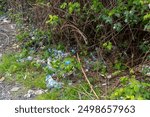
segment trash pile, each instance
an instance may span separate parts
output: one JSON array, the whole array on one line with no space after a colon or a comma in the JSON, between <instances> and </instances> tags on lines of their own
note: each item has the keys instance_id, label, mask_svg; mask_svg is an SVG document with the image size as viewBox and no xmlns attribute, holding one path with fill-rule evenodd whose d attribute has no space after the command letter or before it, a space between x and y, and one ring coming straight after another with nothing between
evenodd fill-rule
<instances>
[{"instance_id":1,"label":"trash pile","mask_svg":"<svg viewBox=\"0 0 150 117\"><path fill-rule=\"evenodd\" d=\"M60 50L55 49L51 48L49 48L48 51L50 55L48 59L47 60L43 59L40 59L40 57L35 57L31 56L31 55L25 58L21 58L16 61L20 62L31 61L35 61L36 63L41 65L43 68L47 68L48 72L49 71L45 79L46 85L46 86L48 89L57 88L59 89L63 87L63 83L61 82L56 81L55 78L59 76L60 77L66 78L65 77L70 75L74 73L76 69L75 69L74 65L73 60L69 58L70 53L66 53ZM75 52L75 50L72 51Z\"/></svg>"},{"instance_id":2,"label":"trash pile","mask_svg":"<svg viewBox=\"0 0 150 117\"><path fill-rule=\"evenodd\" d=\"M48 89L55 88L62 88L63 84L64 83L58 82L52 78L58 76L62 77L65 77L71 74L75 71L75 68L71 67L74 69L71 71L64 71L63 67L66 67L71 65L71 61L69 60L65 60L65 58L66 58L71 54L69 53L65 53L60 50L54 49L48 49L48 51L49 51L51 55L47 60L47 66L50 72L51 71L51 73L49 73L46 77L46 85Z\"/></svg>"}]
</instances>

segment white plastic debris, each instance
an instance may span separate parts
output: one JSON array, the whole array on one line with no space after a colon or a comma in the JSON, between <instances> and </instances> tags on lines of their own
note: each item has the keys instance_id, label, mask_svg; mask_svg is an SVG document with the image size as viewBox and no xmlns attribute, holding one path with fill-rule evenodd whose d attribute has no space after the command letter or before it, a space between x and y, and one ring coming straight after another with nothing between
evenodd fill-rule
<instances>
[{"instance_id":1,"label":"white plastic debris","mask_svg":"<svg viewBox=\"0 0 150 117\"><path fill-rule=\"evenodd\" d=\"M28 90L27 94L24 95L25 98L32 98L30 97L34 96L34 91L32 90Z\"/></svg>"},{"instance_id":2,"label":"white plastic debris","mask_svg":"<svg viewBox=\"0 0 150 117\"><path fill-rule=\"evenodd\" d=\"M50 49L49 47L48 51L52 54L53 54L55 59L58 59L66 57L70 54L68 53L64 53L63 51L55 49Z\"/></svg>"},{"instance_id":3,"label":"white plastic debris","mask_svg":"<svg viewBox=\"0 0 150 117\"><path fill-rule=\"evenodd\" d=\"M11 21L6 18L4 18L3 21L3 23L10 23Z\"/></svg>"},{"instance_id":4,"label":"white plastic debris","mask_svg":"<svg viewBox=\"0 0 150 117\"><path fill-rule=\"evenodd\" d=\"M46 87L49 89L56 88L60 89L58 88L62 88L62 83L58 82L57 81L53 79L51 75L47 75L46 78Z\"/></svg>"},{"instance_id":5,"label":"white plastic debris","mask_svg":"<svg viewBox=\"0 0 150 117\"><path fill-rule=\"evenodd\" d=\"M26 59L26 60L31 61L33 60L33 57L32 56L28 56Z\"/></svg>"}]
</instances>

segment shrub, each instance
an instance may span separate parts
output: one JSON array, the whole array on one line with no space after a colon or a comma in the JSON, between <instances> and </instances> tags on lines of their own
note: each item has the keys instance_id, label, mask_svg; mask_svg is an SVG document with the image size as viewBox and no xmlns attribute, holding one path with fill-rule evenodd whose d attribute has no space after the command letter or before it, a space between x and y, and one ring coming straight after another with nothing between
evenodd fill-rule
<instances>
[{"instance_id":1,"label":"shrub","mask_svg":"<svg viewBox=\"0 0 150 117\"><path fill-rule=\"evenodd\" d=\"M122 88L118 88L111 94L110 98L112 99L116 99L131 100L137 100L146 99L150 99L150 92L149 94L150 88L150 84L148 83L139 82L139 81L135 79L135 76L130 77L132 78L126 77L122 77L121 76L120 81L123 87Z\"/></svg>"}]
</instances>

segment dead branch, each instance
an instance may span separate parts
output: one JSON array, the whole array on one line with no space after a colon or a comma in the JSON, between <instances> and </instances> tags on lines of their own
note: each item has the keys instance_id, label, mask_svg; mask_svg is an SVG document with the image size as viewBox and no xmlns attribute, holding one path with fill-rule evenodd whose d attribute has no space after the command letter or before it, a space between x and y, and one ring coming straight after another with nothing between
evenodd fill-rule
<instances>
[{"instance_id":1,"label":"dead branch","mask_svg":"<svg viewBox=\"0 0 150 117\"><path fill-rule=\"evenodd\" d=\"M82 66L81 65L81 69L86 81L87 81L88 85L90 86L91 90L97 99L99 99L98 95L96 93L93 88L93 87L90 82L89 79L88 79L86 74ZM78 53L77 54L77 58L79 63L81 63Z\"/></svg>"}]
</instances>

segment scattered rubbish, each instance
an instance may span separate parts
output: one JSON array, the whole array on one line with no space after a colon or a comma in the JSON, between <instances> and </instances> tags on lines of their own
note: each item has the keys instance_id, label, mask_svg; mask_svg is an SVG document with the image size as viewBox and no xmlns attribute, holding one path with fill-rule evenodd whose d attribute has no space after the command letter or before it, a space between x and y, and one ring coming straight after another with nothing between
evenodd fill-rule
<instances>
[{"instance_id":1,"label":"scattered rubbish","mask_svg":"<svg viewBox=\"0 0 150 117\"><path fill-rule=\"evenodd\" d=\"M65 61L65 65L67 65L71 64L71 61Z\"/></svg>"},{"instance_id":2,"label":"scattered rubbish","mask_svg":"<svg viewBox=\"0 0 150 117\"><path fill-rule=\"evenodd\" d=\"M76 51L73 49L72 49L69 51L73 54L76 54Z\"/></svg>"},{"instance_id":3,"label":"scattered rubbish","mask_svg":"<svg viewBox=\"0 0 150 117\"><path fill-rule=\"evenodd\" d=\"M87 72L90 70L87 68L84 70Z\"/></svg>"},{"instance_id":4,"label":"scattered rubbish","mask_svg":"<svg viewBox=\"0 0 150 117\"><path fill-rule=\"evenodd\" d=\"M47 66L46 61L43 59L44 60L36 59L36 63L41 65L43 67ZM35 60L35 59L34 58L34 60Z\"/></svg>"},{"instance_id":5,"label":"scattered rubbish","mask_svg":"<svg viewBox=\"0 0 150 117\"><path fill-rule=\"evenodd\" d=\"M32 56L28 56L26 59L26 60L31 61L33 60L33 57Z\"/></svg>"},{"instance_id":6,"label":"scattered rubbish","mask_svg":"<svg viewBox=\"0 0 150 117\"><path fill-rule=\"evenodd\" d=\"M5 16L4 16L0 18L0 21L2 21L2 25L4 23L10 23L12 21L8 20L9 19Z\"/></svg>"},{"instance_id":7,"label":"scattered rubbish","mask_svg":"<svg viewBox=\"0 0 150 117\"><path fill-rule=\"evenodd\" d=\"M56 88L60 89L58 88L62 88L62 84L64 83L58 82L57 81L53 79L51 75L47 75L46 78L46 87L49 89Z\"/></svg>"},{"instance_id":8,"label":"scattered rubbish","mask_svg":"<svg viewBox=\"0 0 150 117\"><path fill-rule=\"evenodd\" d=\"M19 90L21 88L19 87L14 87L9 91L14 92L15 92Z\"/></svg>"},{"instance_id":9,"label":"scattered rubbish","mask_svg":"<svg viewBox=\"0 0 150 117\"><path fill-rule=\"evenodd\" d=\"M33 40L35 40L35 37L33 36L30 38Z\"/></svg>"},{"instance_id":10,"label":"scattered rubbish","mask_svg":"<svg viewBox=\"0 0 150 117\"><path fill-rule=\"evenodd\" d=\"M25 98L31 98L35 96L40 95L48 91L46 90L39 89L37 90L30 90L32 89L28 90L27 94L24 95Z\"/></svg>"},{"instance_id":11,"label":"scattered rubbish","mask_svg":"<svg viewBox=\"0 0 150 117\"><path fill-rule=\"evenodd\" d=\"M112 75L107 75L106 77L107 79L111 79L112 77Z\"/></svg>"},{"instance_id":12,"label":"scattered rubbish","mask_svg":"<svg viewBox=\"0 0 150 117\"><path fill-rule=\"evenodd\" d=\"M28 90L27 94L24 95L25 98L30 98L34 96L35 96L34 93L34 91L32 90Z\"/></svg>"},{"instance_id":13,"label":"scattered rubbish","mask_svg":"<svg viewBox=\"0 0 150 117\"><path fill-rule=\"evenodd\" d=\"M54 49L49 48L48 51L53 55L54 59L60 59L68 56L69 54L70 53L65 53L60 50Z\"/></svg>"},{"instance_id":14,"label":"scattered rubbish","mask_svg":"<svg viewBox=\"0 0 150 117\"><path fill-rule=\"evenodd\" d=\"M0 19L0 21L4 21L2 20L6 18L6 16L1 16Z\"/></svg>"},{"instance_id":15,"label":"scattered rubbish","mask_svg":"<svg viewBox=\"0 0 150 117\"><path fill-rule=\"evenodd\" d=\"M27 58L18 59L17 61L22 63L26 61L32 61L33 59L33 57L32 56L28 56Z\"/></svg>"},{"instance_id":16,"label":"scattered rubbish","mask_svg":"<svg viewBox=\"0 0 150 117\"><path fill-rule=\"evenodd\" d=\"M43 59L40 59L40 57L35 57L31 56L31 55L25 58L21 58L16 61L20 62L31 61L35 61L36 63L41 65L43 67L47 67L49 71L50 70L53 74L54 75L51 74L46 76L46 85L48 89L55 88L62 88L62 84L64 83L58 82L52 78L55 76L53 75L57 76L57 75L61 75L63 77L69 76L73 74L75 72L75 68L73 66L73 69L69 68L71 69L70 71L66 71L62 74L58 74L60 73L60 70L64 69L62 68L58 68L58 69L53 66L53 64L54 64L58 61L56 60L63 61L59 63L67 66L71 65L71 60L65 60L64 62L65 57L67 57L71 54L70 53L66 53L60 50L49 48L48 51L51 55L47 60ZM29 92L26 96L26 97L30 97L31 96L31 92ZM74 52L75 52L75 50L71 50ZM23 78L26 79L26 76ZM34 50L32 47L32 51Z\"/></svg>"}]
</instances>

